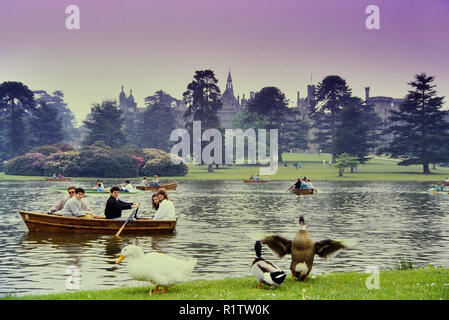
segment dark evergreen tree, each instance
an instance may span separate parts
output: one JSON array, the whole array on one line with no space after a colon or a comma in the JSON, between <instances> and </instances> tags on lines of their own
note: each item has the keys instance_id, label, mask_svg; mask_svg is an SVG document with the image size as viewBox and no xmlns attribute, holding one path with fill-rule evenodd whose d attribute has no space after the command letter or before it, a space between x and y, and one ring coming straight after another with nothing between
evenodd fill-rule
<instances>
[{"instance_id":1,"label":"dark evergreen tree","mask_svg":"<svg viewBox=\"0 0 449 320\"><path fill-rule=\"evenodd\" d=\"M344 108L341 110L337 127L335 139L335 150L338 155L345 153L357 158L358 161L362 164L369 160L368 155L370 152L374 150L376 142L376 128L375 124L379 123L380 119L374 112L372 106L365 104L359 97L350 97L346 99Z\"/></svg>"},{"instance_id":2,"label":"dark evergreen tree","mask_svg":"<svg viewBox=\"0 0 449 320\"><path fill-rule=\"evenodd\" d=\"M154 95L146 97L145 100L146 108L143 114L141 131L142 133L140 146L160 149L166 151L170 151L172 143L170 140L170 135L173 130L179 127L179 123L176 121L177 113L172 104L177 104L177 100L168 94L161 90L154 93Z\"/></svg>"},{"instance_id":3,"label":"dark evergreen tree","mask_svg":"<svg viewBox=\"0 0 449 320\"><path fill-rule=\"evenodd\" d=\"M336 161L337 154L336 143L336 138L339 121L339 115L347 100L347 98L351 96L351 90L344 79L339 76L331 75L324 78L318 85L315 93L315 97L311 104L310 116L313 121L313 126L319 130L313 142L318 144L319 149L332 154L332 164Z\"/></svg>"},{"instance_id":4,"label":"dark evergreen tree","mask_svg":"<svg viewBox=\"0 0 449 320\"><path fill-rule=\"evenodd\" d=\"M99 104L94 104L91 110L91 112L83 123L88 133L83 142L84 145L90 145L97 141L104 141L105 144L110 147L115 148L123 146L127 141L123 128L123 124L122 111L119 110L116 101L106 100Z\"/></svg>"},{"instance_id":5,"label":"dark evergreen tree","mask_svg":"<svg viewBox=\"0 0 449 320\"><path fill-rule=\"evenodd\" d=\"M382 151L394 157L403 159L398 165L411 165L416 164L423 165L423 174L430 174L429 164L434 163L444 162L449 160L449 146L447 137L449 133L449 122L445 119L449 113L447 110L442 110L444 97L438 97L433 83L434 78L423 73L415 76L415 80L408 83L413 89L409 90L404 102L400 105L399 110L393 110L389 119L392 124L387 130L387 133L393 133L393 140Z\"/></svg>"},{"instance_id":6,"label":"dark evergreen tree","mask_svg":"<svg viewBox=\"0 0 449 320\"><path fill-rule=\"evenodd\" d=\"M53 105L48 105L44 100L39 100L36 108L32 113L29 119L30 135L30 142L31 146L35 146L50 145L65 140L62 128L62 121L57 108Z\"/></svg>"},{"instance_id":7,"label":"dark evergreen tree","mask_svg":"<svg viewBox=\"0 0 449 320\"><path fill-rule=\"evenodd\" d=\"M27 127L25 119L26 115L35 108L34 94L27 86L20 82L5 82L0 85L0 114L2 122L4 126L3 135L5 155L6 154L5 158L13 158L18 155L25 152L28 145L28 140Z\"/></svg>"},{"instance_id":8,"label":"dark evergreen tree","mask_svg":"<svg viewBox=\"0 0 449 320\"><path fill-rule=\"evenodd\" d=\"M35 101L40 100L44 101L49 106L54 107L57 111L58 115L61 120L62 126L63 142L73 144L79 144L80 134L78 128L75 127L76 121L73 112L69 109L67 104L64 100L64 93L59 90L54 91L51 95L44 90L35 90L34 93L36 97Z\"/></svg>"},{"instance_id":9,"label":"dark evergreen tree","mask_svg":"<svg viewBox=\"0 0 449 320\"><path fill-rule=\"evenodd\" d=\"M275 87L265 87L255 94L255 98L248 103L247 114L255 114L264 119L265 129L278 129L278 155L279 161L282 161L282 153L290 149L303 148L307 148L307 139L309 127L305 122L299 119L299 112L294 109L288 107L289 102L281 90ZM256 120L258 117L254 117Z\"/></svg>"},{"instance_id":10,"label":"dark evergreen tree","mask_svg":"<svg viewBox=\"0 0 449 320\"><path fill-rule=\"evenodd\" d=\"M192 137L193 127L193 121L201 121L201 127L202 131L214 128L220 130L220 122L218 116L218 112L222 107L222 102L220 101L221 93L219 88L217 85L218 81L215 77L214 72L210 70L195 71L194 80L188 84L187 89L183 94L183 100L187 107L183 117L186 123L186 127ZM211 163L209 166L209 172L213 171ZM204 146L206 143L202 142Z\"/></svg>"}]
</instances>

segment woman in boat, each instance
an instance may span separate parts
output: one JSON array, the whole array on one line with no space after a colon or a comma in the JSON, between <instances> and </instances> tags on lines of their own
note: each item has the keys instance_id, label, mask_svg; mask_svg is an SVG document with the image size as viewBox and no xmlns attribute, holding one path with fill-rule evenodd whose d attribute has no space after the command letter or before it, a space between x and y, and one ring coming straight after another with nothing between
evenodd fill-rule
<instances>
[{"instance_id":1,"label":"woman in boat","mask_svg":"<svg viewBox=\"0 0 449 320\"><path fill-rule=\"evenodd\" d=\"M152 180L150 182L150 187L155 187L159 186L159 180L157 175L154 175Z\"/></svg>"},{"instance_id":2,"label":"woman in boat","mask_svg":"<svg viewBox=\"0 0 449 320\"><path fill-rule=\"evenodd\" d=\"M160 202L158 193L156 193L152 195L152 208L156 211L158 210L159 206L159 202Z\"/></svg>"},{"instance_id":3,"label":"woman in boat","mask_svg":"<svg viewBox=\"0 0 449 320\"><path fill-rule=\"evenodd\" d=\"M305 182L306 185L308 189L312 189L314 188L312 183L311 180L307 179Z\"/></svg>"},{"instance_id":4,"label":"woman in boat","mask_svg":"<svg viewBox=\"0 0 449 320\"><path fill-rule=\"evenodd\" d=\"M436 186L435 184L434 190L437 191L444 191L444 187L441 182L438 182Z\"/></svg>"},{"instance_id":5,"label":"woman in boat","mask_svg":"<svg viewBox=\"0 0 449 320\"><path fill-rule=\"evenodd\" d=\"M168 195L165 189L160 189L157 194L159 197L159 207L154 217L153 216L153 220L174 220L175 218L175 208L173 202L168 199Z\"/></svg>"},{"instance_id":6,"label":"woman in boat","mask_svg":"<svg viewBox=\"0 0 449 320\"><path fill-rule=\"evenodd\" d=\"M82 188L76 188L75 191L75 196L70 198L65 204L63 209L62 209L61 213L63 216L76 217L80 217L84 216L88 218L93 218L93 216L92 212L88 211L82 209L82 203L83 205L82 199L84 196L85 190Z\"/></svg>"},{"instance_id":7,"label":"woman in boat","mask_svg":"<svg viewBox=\"0 0 449 320\"><path fill-rule=\"evenodd\" d=\"M254 174L252 174L249 179L250 180L254 180Z\"/></svg>"}]
</instances>

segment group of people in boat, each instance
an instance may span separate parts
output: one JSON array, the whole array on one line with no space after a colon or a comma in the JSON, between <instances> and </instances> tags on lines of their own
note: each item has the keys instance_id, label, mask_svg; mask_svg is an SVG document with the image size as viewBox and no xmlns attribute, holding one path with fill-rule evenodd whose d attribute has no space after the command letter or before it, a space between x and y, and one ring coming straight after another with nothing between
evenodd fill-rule
<instances>
[{"instance_id":1,"label":"group of people in boat","mask_svg":"<svg viewBox=\"0 0 449 320\"><path fill-rule=\"evenodd\" d=\"M143 178L141 182L141 184L144 186L157 187L161 184L159 184L159 179L157 175L154 175L152 180L150 182L145 175Z\"/></svg>"},{"instance_id":2,"label":"group of people in boat","mask_svg":"<svg viewBox=\"0 0 449 320\"><path fill-rule=\"evenodd\" d=\"M298 177L296 182L295 183L292 187L298 189L314 189L312 182L305 176L302 178Z\"/></svg>"},{"instance_id":3,"label":"group of people in boat","mask_svg":"<svg viewBox=\"0 0 449 320\"><path fill-rule=\"evenodd\" d=\"M126 180L124 184L120 184L120 186L119 188L121 192L132 192L134 191L134 187L133 186L129 180ZM98 192L106 192L106 189L104 185L100 179L98 179L95 185L92 189L97 191Z\"/></svg>"},{"instance_id":4,"label":"group of people in boat","mask_svg":"<svg viewBox=\"0 0 449 320\"><path fill-rule=\"evenodd\" d=\"M449 191L449 177L446 177L445 181L443 182L439 182L435 185L433 189L436 191Z\"/></svg>"},{"instance_id":5,"label":"group of people in boat","mask_svg":"<svg viewBox=\"0 0 449 320\"><path fill-rule=\"evenodd\" d=\"M255 180L260 181L258 180L266 181L269 179L265 177L263 178L259 178L261 177L257 174L255 177L254 174L252 174L249 178L249 180Z\"/></svg>"},{"instance_id":6,"label":"group of people in boat","mask_svg":"<svg viewBox=\"0 0 449 320\"><path fill-rule=\"evenodd\" d=\"M96 217L83 200L82 200L86 191L82 188L73 186L67 187L68 197L60 200L59 203L47 211L48 214L57 214L70 217L82 217L91 219ZM110 187L110 196L106 203L104 214L106 219L125 220L128 218L122 216L122 210L137 209L140 207L140 203L133 203L125 202L119 199L120 192L122 192L122 188L117 186ZM175 209L174 204L170 201L166 190L161 188L158 192L152 195L152 207L156 212L156 213L152 220L171 220L175 219Z\"/></svg>"}]
</instances>

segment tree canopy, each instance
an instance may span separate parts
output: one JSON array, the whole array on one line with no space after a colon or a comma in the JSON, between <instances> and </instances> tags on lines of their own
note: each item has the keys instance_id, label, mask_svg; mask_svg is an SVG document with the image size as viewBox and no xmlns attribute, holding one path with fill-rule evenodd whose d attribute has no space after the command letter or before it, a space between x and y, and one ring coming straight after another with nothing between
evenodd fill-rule
<instances>
[{"instance_id":1,"label":"tree canopy","mask_svg":"<svg viewBox=\"0 0 449 320\"><path fill-rule=\"evenodd\" d=\"M447 137L449 133L449 123L446 119L449 113L447 110L442 110L444 97L438 97L433 83L434 77L422 73L415 76L415 80L408 83L411 87L404 101L400 106L398 110L393 110L389 118L391 125L387 129L387 133L393 133L393 140L381 151L388 154L392 157L402 158L403 160L397 164L402 165L407 165L418 164L423 165L423 173L426 174L430 173L429 164L434 163L444 162L449 160L449 146Z\"/></svg>"}]
</instances>

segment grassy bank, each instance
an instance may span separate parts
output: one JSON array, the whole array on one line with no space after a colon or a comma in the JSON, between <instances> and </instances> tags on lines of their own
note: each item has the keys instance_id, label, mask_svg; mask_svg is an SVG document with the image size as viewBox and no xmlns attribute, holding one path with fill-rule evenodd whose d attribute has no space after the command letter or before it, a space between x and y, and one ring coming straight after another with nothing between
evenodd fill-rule
<instances>
[{"instance_id":1,"label":"grassy bank","mask_svg":"<svg viewBox=\"0 0 449 320\"><path fill-rule=\"evenodd\" d=\"M386 299L390 300L411 299L420 299L445 300L449 299L449 268L444 268L430 269L400 270L379 271L379 289L367 289L366 284L367 278L371 275L364 273L334 273L311 276L306 283L291 280L290 275L279 288L273 288L263 285L261 289L256 289L257 281L253 277L208 281L194 281L176 285L169 289L168 293L153 295L148 294L152 286L93 291L80 291L56 294L18 297L3 297L3 299L54 299L95 300L99 299L112 300L118 299L131 300L147 299L152 300L252 300L300 300L304 299L311 300L320 299L324 300L335 299L349 300L360 299Z\"/></svg>"},{"instance_id":2,"label":"grassy bank","mask_svg":"<svg viewBox=\"0 0 449 320\"><path fill-rule=\"evenodd\" d=\"M324 180L333 181L427 181L431 182L442 181L449 176L449 168L437 166L435 170L431 168L432 174L422 174L422 166L416 165L406 167L397 165L397 161L384 158L378 158L374 156L364 165L359 166L355 173L345 172L343 177L338 176L338 169L330 168L328 164L323 164L323 160L327 163L331 160L330 154L309 154L294 153L283 155L283 162L279 164L276 174L269 176L269 180L286 180L293 181L299 176L305 176L314 181ZM174 177L161 177L161 181L170 180L240 180L259 173L259 167L246 165L221 166L213 172L209 174L207 166L189 165L189 171L186 176ZM44 180L44 177L28 176L18 176L6 175L0 172L0 180L20 181L33 180ZM90 178L85 178L79 177L72 180L90 180L95 181L98 177ZM293 165L300 160L303 168L297 169ZM140 182L140 178L129 178L135 183Z\"/></svg>"}]
</instances>

